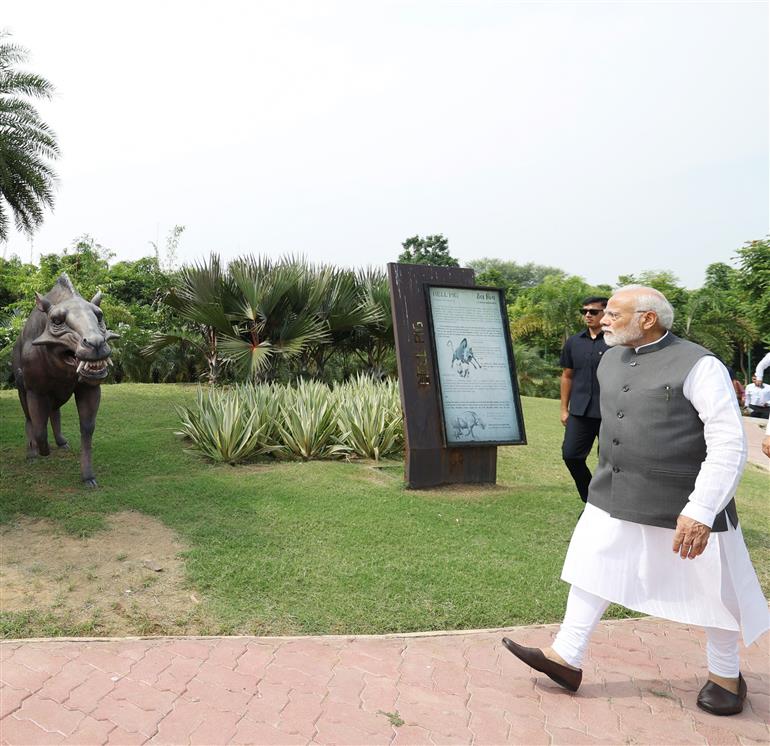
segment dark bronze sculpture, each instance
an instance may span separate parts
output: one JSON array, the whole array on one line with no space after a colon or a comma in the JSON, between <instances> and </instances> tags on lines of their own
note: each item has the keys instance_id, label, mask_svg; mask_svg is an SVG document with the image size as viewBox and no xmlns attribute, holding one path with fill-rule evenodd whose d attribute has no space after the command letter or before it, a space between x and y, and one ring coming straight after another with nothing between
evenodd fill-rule
<instances>
[{"instance_id":1,"label":"dark bronze sculpture","mask_svg":"<svg viewBox=\"0 0 770 746\"><path fill-rule=\"evenodd\" d=\"M80 296L66 274L62 274L52 289L44 296L36 293L36 307L26 322L12 353L13 371L21 403L25 416L29 458L50 455L46 426L49 420L58 447L68 447L61 431L60 407L74 394L80 422L81 442L81 478L87 486L96 486L92 465L92 437L101 394L100 385L108 374L111 351L107 341L120 336L107 330L100 307L101 293L97 293L89 302Z\"/></svg>"}]
</instances>

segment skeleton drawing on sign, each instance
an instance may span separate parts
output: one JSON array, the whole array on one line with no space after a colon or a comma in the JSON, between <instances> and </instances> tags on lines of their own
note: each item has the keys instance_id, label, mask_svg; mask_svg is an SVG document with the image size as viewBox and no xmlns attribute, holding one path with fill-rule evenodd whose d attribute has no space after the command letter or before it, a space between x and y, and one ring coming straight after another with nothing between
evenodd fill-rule
<instances>
[{"instance_id":1,"label":"skeleton drawing on sign","mask_svg":"<svg viewBox=\"0 0 770 746\"><path fill-rule=\"evenodd\" d=\"M464 437L466 435L472 438L474 437L474 427L479 426L485 430L485 424L480 416L474 411L467 411L456 416L452 419L451 424L456 438Z\"/></svg>"},{"instance_id":2,"label":"skeleton drawing on sign","mask_svg":"<svg viewBox=\"0 0 770 746\"><path fill-rule=\"evenodd\" d=\"M473 349L468 344L467 338L463 338L459 345L455 348L451 340L447 340L447 346L453 350L450 367L454 368L455 362L457 362L457 371L460 376L464 378L468 376L471 366L475 368L481 368L480 364L473 353Z\"/></svg>"}]
</instances>

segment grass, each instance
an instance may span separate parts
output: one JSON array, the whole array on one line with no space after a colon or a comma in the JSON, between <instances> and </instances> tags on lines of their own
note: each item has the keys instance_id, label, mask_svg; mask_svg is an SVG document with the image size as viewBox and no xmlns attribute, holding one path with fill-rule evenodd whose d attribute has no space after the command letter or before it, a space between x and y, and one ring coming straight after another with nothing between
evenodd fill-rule
<instances>
[{"instance_id":1,"label":"grass","mask_svg":"<svg viewBox=\"0 0 770 746\"><path fill-rule=\"evenodd\" d=\"M560 456L561 427L555 400L523 399L529 446L499 448L498 486L409 491L402 486L403 464L393 461L380 465L326 461L237 467L210 464L186 452L172 431L178 426L174 406L194 402L194 386L105 385L94 441L94 463L99 489L86 490L79 481L77 419L72 401L63 407L63 429L73 448L30 463L25 462L22 412L14 391L0 391L0 524L20 515L48 518L73 536L96 536L110 513L131 509L153 516L178 532L189 548L184 557L188 581L205 610L206 624L191 631L210 634L302 634L359 633L478 628L559 621L563 612L568 587L559 578L565 551L581 505ZM738 502L744 533L766 594L770 588L770 523L766 503L770 476L750 465L740 486ZM33 610L1 616L6 637L72 633L72 626L83 632L95 626L53 619L47 612ZM630 612L613 606L610 613L620 617Z\"/></svg>"}]
</instances>

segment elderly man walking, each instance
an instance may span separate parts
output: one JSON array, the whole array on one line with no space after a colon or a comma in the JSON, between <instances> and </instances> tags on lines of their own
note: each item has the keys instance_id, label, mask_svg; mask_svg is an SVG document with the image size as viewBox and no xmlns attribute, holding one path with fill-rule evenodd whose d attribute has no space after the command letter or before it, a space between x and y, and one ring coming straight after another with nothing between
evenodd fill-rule
<instances>
[{"instance_id":1,"label":"elderly man walking","mask_svg":"<svg viewBox=\"0 0 770 746\"><path fill-rule=\"evenodd\" d=\"M646 614L706 628L708 680L698 695L697 706L718 716L740 713L748 690L739 668L739 638L749 645L770 627L770 615L744 542L733 497L747 456L740 411L725 367L706 349L672 335L673 309L663 295L650 287L629 286L616 291L607 304L602 324L608 346L597 372L602 392L599 464L590 485L588 503L571 539L561 578L571 584L564 620L551 648L526 648L504 637L503 643L515 656L568 689L576 692L582 679L581 665L591 634L611 601Z\"/></svg>"}]
</instances>

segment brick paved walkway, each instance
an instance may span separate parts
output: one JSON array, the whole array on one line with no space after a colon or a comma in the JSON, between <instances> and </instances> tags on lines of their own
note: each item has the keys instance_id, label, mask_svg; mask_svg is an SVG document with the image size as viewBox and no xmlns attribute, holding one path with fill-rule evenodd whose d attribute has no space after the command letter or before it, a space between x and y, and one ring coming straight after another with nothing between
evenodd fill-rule
<instances>
[{"instance_id":1,"label":"brick paved walkway","mask_svg":"<svg viewBox=\"0 0 770 746\"><path fill-rule=\"evenodd\" d=\"M593 640L580 692L571 695L517 661L500 644L501 632L371 637L237 638L179 638L68 641L10 641L0 644L0 740L4 744L409 744L767 744L770 740L770 646L767 636L742 653L742 667L750 697L742 715L719 719L696 708L695 695L704 682L704 639L700 630L648 618L602 623ZM524 644L542 646L551 641L556 625L512 629L504 632Z\"/></svg>"}]
</instances>

